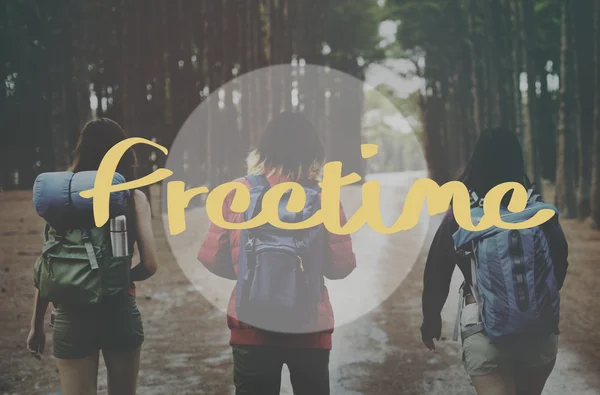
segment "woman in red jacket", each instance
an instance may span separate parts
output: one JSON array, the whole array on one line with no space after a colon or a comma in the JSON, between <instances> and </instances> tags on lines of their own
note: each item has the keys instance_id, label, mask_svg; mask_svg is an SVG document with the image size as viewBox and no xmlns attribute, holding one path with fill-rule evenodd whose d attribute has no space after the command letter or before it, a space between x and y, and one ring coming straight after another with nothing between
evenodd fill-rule
<instances>
[{"instance_id":1,"label":"woman in red jacket","mask_svg":"<svg viewBox=\"0 0 600 395\"><path fill-rule=\"evenodd\" d=\"M318 333L288 334L267 332L252 328L237 320L235 288L229 301L227 319L231 334L230 342L233 352L236 395L274 395L280 393L281 371L283 364L287 364L290 371L291 381L295 394L329 395L329 373L328 368L334 322L333 313L326 287L323 284L318 310ZM248 156L248 174L265 176L271 186L282 182L293 181L303 184L319 181L324 163L324 148L313 126L303 115L296 113L282 113L270 122L260 140L258 148ZM244 249L240 250L241 231L233 231L211 224L207 234L198 254L198 259L213 273L233 280L237 278L239 252L245 253ZM356 266L350 235L336 235L325 232L326 244L322 275L329 279L342 279L349 275ZM223 205L223 218L230 222L243 222L243 213L230 211L233 194L229 194ZM340 205L340 217L343 225L347 220ZM245 177L235 181L251 186Z\"/></svg>"}]
</instances>

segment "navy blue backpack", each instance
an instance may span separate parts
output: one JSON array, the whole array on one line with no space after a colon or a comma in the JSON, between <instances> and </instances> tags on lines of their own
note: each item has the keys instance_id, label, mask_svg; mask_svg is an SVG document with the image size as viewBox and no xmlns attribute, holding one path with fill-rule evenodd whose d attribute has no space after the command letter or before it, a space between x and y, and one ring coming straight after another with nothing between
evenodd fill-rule
<instances>
[{"instance_id":1,"label":"navy blue backpack","mask_svg":"<svg viewBox=\"0 0 600 395\"><path fill-rule=\"evenodd\" d=\"M497 343L517 337L542 335L556 332L558 327L560 298L547 239L541 225L533 228L518 230L509 230L493 227L480 231L472 232L461 228L453 234L455 250L471 258L472 291L479 309L479 323L463 329L462 340L473 334L484 331L491 341ZM522 222L532 217L541 209L551 209L557 212L557 208L544 202L530 190L527 206L522 212L513 213L503 206L499 211L504 222ZM482 200L473 194L471 216L475 225L483 215ZM454 337L457 338L460 310L460 305Z\"/></svg>"},{"instance_id":2,"label":"navy blue backpack","mask_svg":"<svg viewBox=\"0 0 600 395\"><path fill-rule=\"evenodd\" d=\"M45 219L48 224L57 229L78 227L85 228L91 228L95 227L93 212L93 199L80 197L80 192L94 188L97 171L83 171L74 173L66 171L63 172L53 172L41 173L36 177L33 188L33 201L37 214ZM130 194L129 190L110 193L109 212L111 218L124 214ZM126 183L125 177L118 173L114 173L112 185Z\"/></svg>"},{"instance_id":3,"label":"navy blue backpack","mask_svg":"<svg viewBox=\"0 0 600 395\"><path fill-rule=\"evenodd\" d=\"M238 320L255 328L271 332L286 333L309 333L317 331L318 317L318 306L324 284L323 273L324 247L325 242L323 225L301 230L285 230L266 224L259 227L241 231L238 273L236 288L236 311ZM306 201L304 209L297 213L289 212L286 208L291 191L284 194L279 204L279 214L281 222L296 223L310 218L321 206L318 183L305 187ZM250 204L244 215L244 221L250 220L260 212L262 207L262 198L270 187L266 177L250 175L245 178L250 182Z\"/></svg>"}]
</instances>

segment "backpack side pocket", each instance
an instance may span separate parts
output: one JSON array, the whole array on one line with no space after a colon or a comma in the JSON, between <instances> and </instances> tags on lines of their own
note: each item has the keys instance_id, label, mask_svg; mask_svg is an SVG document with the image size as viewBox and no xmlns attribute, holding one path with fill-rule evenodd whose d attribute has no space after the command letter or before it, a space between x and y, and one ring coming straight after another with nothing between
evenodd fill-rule
<instances>
[{"instance_id":1,"label":"backpack side pocket","mask_svg":"<svg viewBox=\"0 0 600 395\"><path fill-rule=\"evenodd\" d=\"M120 257L107 257L101 259L100 269L102 273L102 292L103 296L111 296L122 293L131 288L130 269L132 260L131 256L122 256Z\"/></svg>"}]
</instances>

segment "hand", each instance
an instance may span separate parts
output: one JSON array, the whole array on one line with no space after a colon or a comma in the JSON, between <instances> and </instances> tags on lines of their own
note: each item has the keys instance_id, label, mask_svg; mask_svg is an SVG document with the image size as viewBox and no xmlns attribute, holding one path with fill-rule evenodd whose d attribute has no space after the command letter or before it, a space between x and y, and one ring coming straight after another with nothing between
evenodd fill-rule
<instances>
[{"instance_id":1,"label":"hand","mask_svg":"<svg viewBox=\"0 0 600 395\"><path fill-rule=\"evenodd\" d=\"M424 340L423 342L428 349L432 351L435 351L436 347L433 339L428 339L430 340Z\"/></svg>"},{"instance_id":2,"label":"hand","mask_svg":"<svg viewBox=\"0 0 600 395\"><path fill-rule=\"evenodd\" d=\"M426 322L424 319L421 329L422 341L425 346L431 351L435 351L436 347L435 346L434 340L439 341L441 336L441 317L437 316L439 317L434 317L435 319Z\"/></svg>"},{"instance_id":3,"label":"hand","mask_svg":"<svg viewBox=\"0 0 600 395\"><path fill-rule=\"evenodd\" d=\"M43 329L37 329L32 327L29 333L27 340L27 349L36 359L40 360L45 348L45 334Z\"/></svg>"}]
</instances>

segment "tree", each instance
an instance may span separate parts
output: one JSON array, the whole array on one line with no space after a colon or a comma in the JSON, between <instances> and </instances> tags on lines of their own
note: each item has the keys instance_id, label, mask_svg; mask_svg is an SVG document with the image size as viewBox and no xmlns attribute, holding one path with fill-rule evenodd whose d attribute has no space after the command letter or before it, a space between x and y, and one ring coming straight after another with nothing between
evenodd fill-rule
<instances>
[{"instance_id":1,"label":"tree","mask_svg":"<svg viewBox=\"0 0 600 395\"><path fill-rule=\"evenodd\" d=\"M480 106L479 89L478 64L478 59L476 47L477 43L477 38L475 32L475 10L476 4L475 0L468 0L467 6L465 7L467 14L467 26L469 49L471 76L471 100L473 129L475 136L479 136L481 133L481 121Z\"/></svg>"},{"instance_id":2,"label":"tree","mask_svg":"<svg viewBox=\"0 0 600 395\"><path fill-rule=\"evenodd\" d=\"M327 148L328 160L338 160L343 162L343 172L346 174L354 172L364 175L364 163L360 155L361 135L361 123L364 104L364 97L363 86L365 68L372 62L380 59L383 55L383 51L379 46L380 37L378 33L379 9L376 2L369 0L335 0L328 2L331 6L327 13L327 22L323 27L323 39L331 51L325 58L325 62L333 68L355 77L358 81L353 84L344 84L329 80L327 83L331 89L331 95L329 100L331 111L329 117L330 143ZM303 23L308 27L310 20Z\"/></svg>"},{"instance_id":3,"label":"tree","mask_svg":"<svg viewBox=\"0 0 600 395\"><path fill-rule=\"evenodd\" d=\"M572 73L575 71L572 44L572 31L571 27L572 11L571 0L561 0L561 76L559 117L558 126L558 139L555 204L565 218L572 218L576 216L575 188L574 177L574 150L572 145L575 119L573 115L574 101L574 90Z\"/></svg>"},{"instance_id":4,"label":"tree","mask_svg":"<svg viewBox=\"0 0 600 395\"><path fill-rule=\"evenodd\" d=\"M577 84L578 92L576 99L576 107L579 111L575 115L578 119L578 176L577 207L579 218L583 219L589 217L591 206L591 178L592 172L591 159L593 142L594 116L594 84L589 82L594 81L594 41L593 19L594 11L593 2L578 2L573 4L573 23L574 55L576 59L578 80L573 82Z\"/></svg>"},{"instance_id":5,"label":"tree","mask_svg":"<svg viewBox=\"0 0 600 395\"><path fill-rule=\"evenodd\" d=\"M594 0L594 22L593 26L594 66L595 73L594 84L594 130L592 180L591 217L595 226L600 228L600 37L600 0Z\"/></svg>"},{"instance_id":6,"label":"tree","mask_svg":"<svg viewBox=\"0 0 600 395\"><path fill-rule=\"evenodd\" d=\"M536 68L534 55L535 51L535 29L534 0L522 0L523 30L524 28L524 43L523 60L527 76L527 104L525 112L525 116L526 120L523 132L524 140L524 150L526 155L527 172L536 184L540 190L541 180L539 155L537 143L537 128L536 121L537 117L536 72Z\"/></svg>"}]
</instances>

